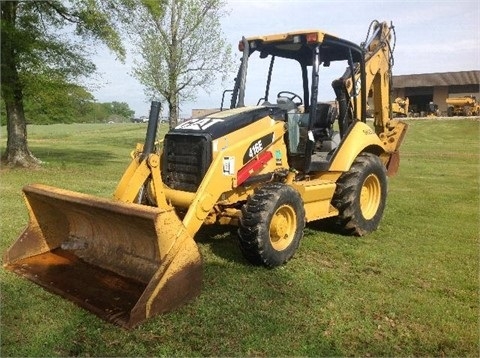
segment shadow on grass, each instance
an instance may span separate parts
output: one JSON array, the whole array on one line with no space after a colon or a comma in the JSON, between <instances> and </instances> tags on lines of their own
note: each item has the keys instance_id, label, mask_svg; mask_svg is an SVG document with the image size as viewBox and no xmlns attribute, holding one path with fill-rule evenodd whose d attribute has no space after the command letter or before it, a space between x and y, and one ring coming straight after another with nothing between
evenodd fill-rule
<instances>
[{"instance_id":1,"label":"shadow on grass","mask_svg":"<svg viewBox=\"0 0 480 358\"><path fill-rule=\"evenodd\" d=\"M110 160L117 158L117 156L108 151L98 150L63 148L39 148L32 147L31 149L35 156L44 162L51 164L68 165L75 165L79 164L83 166L99 166Z\"/></svg>"},{"instance_id":2,"label":"shadow on grass","mask_svg":"<svg viewBox=\"0 0 480 358\"><path fill-rule=\"evenodd\" d=\"M306 228L309 229L316 231L320 233L322 232L330 234L345 236L351 236L347 234L342 232L336 224L336 217L330 217L332 218L328 218L320 220L313 221L306 224Z\"/></svg>"},{"instance_id":3,"label":"shadow on grass","mask_svg":"<svg viewBox=\"0 0 480 358\"><path fill-rule=\"evenodd\" d=\"M195 241L202 245L208 246L209 250L215 255L223 259L247 266L251 265L242 255L240 247L238 243L237 230L237 226L217 225L207 225L202 227L195 236ZM348 236L341 233L335 225L335 218L328 218L307 223L305 230L310 230L316 233L326 233L336 235ZM307 231L304 235L308 235Z\"/></svg>"},{"instance_id":4,"label":"shadow on grass","mask_svg":"<svg viewBox=\"0 0 480 358\"><path fill-rule=\"evenodd\" d=\"M237 226L217 225L205 225L199 230L195 236L195 241L200 244L208 247L213 254L225 260L230 261L247 266L251 264L243 257L238 244L236 229L237 231Z\"/></svg>"}]
</instances>

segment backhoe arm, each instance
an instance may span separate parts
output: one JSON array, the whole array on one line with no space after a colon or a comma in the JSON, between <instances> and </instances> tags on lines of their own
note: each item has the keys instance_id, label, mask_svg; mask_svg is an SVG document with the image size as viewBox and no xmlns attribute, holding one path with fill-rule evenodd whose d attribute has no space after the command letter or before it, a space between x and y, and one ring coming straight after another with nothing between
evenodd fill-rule
<instances>
[{"instance_id":1,"label":"backhoe arm","mask_svg":"<svg viewBox=\"0 0 480 358\"><path fill-rule=\"evenodd\" d=\"M372 93L374 106L375 110L374 115L374 121L375 131L383 142L387 153L396 153L401 145L407 128L406 124L400 121L391 119L391 89L393 58L393 48L391 44L394 29L393 25L389 25L385 22L379 23L374 21L373 26L374 33L369 42L365 45L366 53L365 57L366 79L366 94Z\"/></svg>"},{"instance_id":2,"label":"backhoe arm","mask_svg":"<svg viewBox=\"0 0 480 358\"><path fill-rule=\"evenodd\" d=\"M365 86L360 88L355 88L357 94L354 93L354 84L358 84L361 76L360 65L356 64L354 68L354 76L351 75L351 70L348 68L344 75L333 84L339 99L347 102L349 104L340 110L340 116L344 115L351 116L350 121L363 119L362 114L365 110L362 106L362 101L357 100L354 106L355 97L360 98L371 93L373 97L373 101L375 110L374 115L374 122L375 132L383 142L385 151L390 154L396 152L401 144L407 127L406 124L400 121L391 119L390 100L391 78L391 72L393 64L393 48L391 43L394 33L394 29L393 25L389 25L385 22L373 21L368 31L373 30L372 34L362 46L365 52L364 58L365 74Z\"/></svg>"},{"instance_id":3,"label":"backhoe arm","mask_svg":"<svg viewBox=\"0 0 480 358\"><path fill-rule=\"evenodd\" d=\"M377 134L387 131L387 124L390 120L390 97L391 69L393 65L392 50L390 43L392 35L393 26L389 26L385 21L381 23L374 23L374 33L371 39L365 46L366 93L368 95L372 90L375 111L374 116L374 123Z\"/></svg>"}]
</instances>

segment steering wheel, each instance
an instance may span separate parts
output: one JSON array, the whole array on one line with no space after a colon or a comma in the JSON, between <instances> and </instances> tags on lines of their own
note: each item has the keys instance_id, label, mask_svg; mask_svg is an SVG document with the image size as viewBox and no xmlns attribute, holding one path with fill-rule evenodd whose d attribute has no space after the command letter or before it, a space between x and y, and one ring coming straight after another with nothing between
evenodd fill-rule
<instances>
[{"instance_id":1,"label":"steering wheel","mask_svg":"<svg viewBox=\"0 0 480 358\"><path fill-rule=\"evenodd\" d=\"M296 98L300 101L298 102L294 102L296 106L299 106L303 104L303 100L302 99L299 95L289 91L281 91L277 94L277 98L281 97L285 97L292 101ZM284 94L288 95L290 96L284 96Z\"/></svg>"}]
</instances>

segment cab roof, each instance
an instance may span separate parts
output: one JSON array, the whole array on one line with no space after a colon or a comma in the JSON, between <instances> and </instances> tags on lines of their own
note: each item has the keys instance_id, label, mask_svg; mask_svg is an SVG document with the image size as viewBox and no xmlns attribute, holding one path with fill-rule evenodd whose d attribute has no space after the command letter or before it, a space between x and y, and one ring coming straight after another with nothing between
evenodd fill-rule
<instances>
[{"instance_id":1,"label":"cab roof","mask_svg":"<svg viewBox=\"0 0 480 358\"><path fill-rule=\"evenodd\" d=\"M354 62L359 62L363 57L363 49L358 45L320 30L311 29L313 30L301 30L289 32L266 35L254 36L246 38L249 44L250 54L256 51L260 52L261 57L276 56L285 58L294 59L306 65L311 65L314 49L319 45L321 61L325 63L333 61L346 60L351 56ZM238 47L242 50L241 46Z\"/></svg>"}]
</instances>

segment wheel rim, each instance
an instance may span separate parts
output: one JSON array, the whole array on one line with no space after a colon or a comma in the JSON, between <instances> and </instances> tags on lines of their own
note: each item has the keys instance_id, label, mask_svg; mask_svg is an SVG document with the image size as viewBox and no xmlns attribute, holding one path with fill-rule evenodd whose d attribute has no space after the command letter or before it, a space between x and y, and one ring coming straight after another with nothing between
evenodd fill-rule
<instances>
[{"instance_id":1,"label":"wheel rim","mask_svg":"<svg viewBox=\"0 0 480 358\"><path fill-rule=\"evenodd\" d=\"M360 201L360 205L361 211L365 219L369 220L373 218L377 212L381 201L381 186L379 178L375 174L370 174L365 180L362 186L361 190Z\"/></svg>"},{"instance_id":2,"label":"wheel rim","mask_svg":"<svg viewBox=\"0 0 480 358\"><path fill-rule=\"evenodd\" d=\"M270 241L273 248L278 251L281 251L287 248L293 240L295 234L296 228L296 214L292 207L287 205L283 205L277 209L273 215L270 226Z\"/></svg>"}]
</instances>

